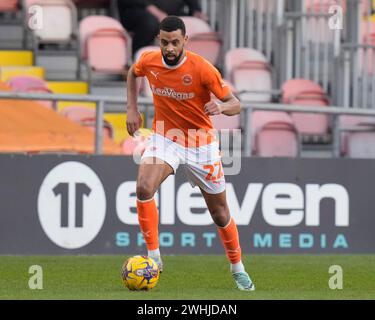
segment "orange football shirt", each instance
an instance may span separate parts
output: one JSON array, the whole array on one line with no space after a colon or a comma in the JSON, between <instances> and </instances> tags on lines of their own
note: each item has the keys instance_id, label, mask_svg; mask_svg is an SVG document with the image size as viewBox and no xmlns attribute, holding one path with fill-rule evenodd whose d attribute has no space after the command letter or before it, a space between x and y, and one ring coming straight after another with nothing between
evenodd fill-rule
<instances>
[{"instance_id":1,"label":"orange football shirt","mask_svg":"<svg viewBox=\"0 0 375 320\"><path fill-rule=\"evenodd\" d=\"M186 54L182 61L176 66L168 66L164 61L162 57L161 51L150 51L143 53L139 60L134 66L134 71L137 77L147 76L153 95L155 114L153 122L153 131L166 137L187 147L195 147L211 143L215 138L214 129L209 115L205 114L204 109L205 104L211 100L210 94L213 93L218 99L222 99L229 94L230 88L224 83L218 70L210 63L202 57L185 49Z\"/></svg>"}]
</instances>

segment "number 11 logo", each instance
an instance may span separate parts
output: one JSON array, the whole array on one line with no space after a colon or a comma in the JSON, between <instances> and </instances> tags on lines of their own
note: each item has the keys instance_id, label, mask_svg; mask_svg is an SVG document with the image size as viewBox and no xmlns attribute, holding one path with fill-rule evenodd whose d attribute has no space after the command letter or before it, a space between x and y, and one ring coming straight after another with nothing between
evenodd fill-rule
<instances>
[{"instance_id":1,"label":"number 11 logo","mask_svg":"<svg viewBox=\"0 0 375 320\"><path fill-rule=\"evenodd\" d=\"M79 228L77 227L83 228L83 197L84 195L88 196L92 190L84 183L77 183L73 186L75 186L75 223L74 227ZM69 226L69 215L68 210L69 200L69 183L60 183L52 190L56 196L61 195L61 222L60 224L62 228Z\"/></svg>"},{"instance_id":2,"label":"number 11 logo","mask_svg":"<svg viewBox=\"0 0 375 320\"><path fill-rule=\"evenodd\" d=\"M38 213L40 222L43 229L52 242L61 247L71 249L79 248L85 246L93 240L99 232L105 219L106 201L104 189L100 180L94 171L86 165L79 162L69 161L58 165L49 172L45 178L39 190L38 203Z\"/></svg>"}]
</instances>

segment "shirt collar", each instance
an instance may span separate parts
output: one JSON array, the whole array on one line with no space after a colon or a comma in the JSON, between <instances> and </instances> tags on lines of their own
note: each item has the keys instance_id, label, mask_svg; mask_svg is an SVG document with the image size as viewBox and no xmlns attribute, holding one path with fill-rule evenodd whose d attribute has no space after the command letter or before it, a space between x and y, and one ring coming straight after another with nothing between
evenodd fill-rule
<instances>
[{"instance_id":1,"label":"shirt collar","mask_svg":"<svg viewBox=\"0 0 375 320\"><path fill-rule=\"evenodd\" d=\"M176 69L183 65L185 63L187 59L187 54L185 50L185 56L177 65L173 66L168 65L164 60L163 55L162 56L162 62L165 67L169 69Z\"/></svg>"}]
</instances>

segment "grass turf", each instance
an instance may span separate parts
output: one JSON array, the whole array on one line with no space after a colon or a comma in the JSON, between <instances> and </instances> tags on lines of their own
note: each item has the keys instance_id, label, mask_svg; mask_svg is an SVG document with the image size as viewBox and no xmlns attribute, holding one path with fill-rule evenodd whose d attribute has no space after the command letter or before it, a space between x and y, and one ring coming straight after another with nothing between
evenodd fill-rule
<instances>
[{"instance_id":1,"label":"grass turf","mask_svg":"<svg viewBox=\"0 0 375 320\"><path fill-rule=\"evenodd\" d=\"M242 292L236 289L229 271L229 267L225 256L197 256L163 256L164 270L156 287L152 291L132 292L123 287L120 275L120 268L126 256L0 256L0 299L104 299L151 300L155 299L166 300L180 299L203 300L274 299L375 299L375 255L244 255L243 261L256 286L256 292ZM28 272L30 265L40 265L43 269L43 290L31 290L28 285L29 279L32 275ZM328 272L330 265L340 265L343 270L343 290L331 290L328 285L329 278L333 275Z\"/></svg>"}]
</instances>

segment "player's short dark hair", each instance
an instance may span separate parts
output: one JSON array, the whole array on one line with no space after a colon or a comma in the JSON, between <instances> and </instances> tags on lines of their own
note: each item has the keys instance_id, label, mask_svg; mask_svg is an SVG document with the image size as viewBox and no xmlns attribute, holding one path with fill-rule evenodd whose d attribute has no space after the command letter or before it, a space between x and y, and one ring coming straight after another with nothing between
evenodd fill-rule
<instances>
[{"instance_id":1,"label":"player's short dark hair","mask_svg":"<svg viewBox=\"0 0 375 320\"><path fill-rule=\"evenodd\" d=\"M161 21L160 24L159 28L159 32L162 30L168 32L172 32L177 30L180 29L183 36L185 36L186 32L185 24L181 18L171 15L173 16L168 16Z\"/></svg>"}]
</instances>

